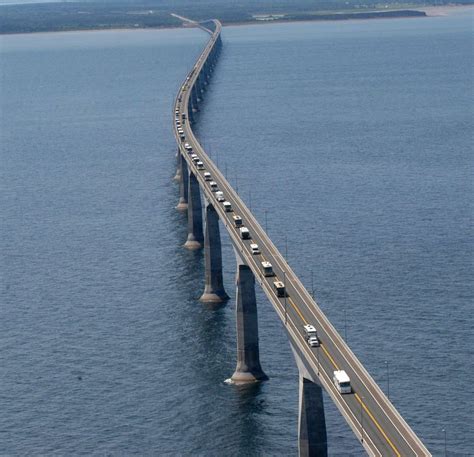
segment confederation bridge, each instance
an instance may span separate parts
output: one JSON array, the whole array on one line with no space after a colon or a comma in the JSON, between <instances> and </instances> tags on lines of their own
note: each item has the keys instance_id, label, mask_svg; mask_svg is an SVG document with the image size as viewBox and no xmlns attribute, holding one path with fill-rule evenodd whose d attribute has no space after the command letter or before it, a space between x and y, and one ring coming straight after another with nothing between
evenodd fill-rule
<instances>
[{"instance_id":1,"label":"confederation bridge","mask_svg":"<svg viewBox=\"0 0 474 457\"><path fill-rule=\"evenodd\" d=\"M299 401L298 444L300 456L327 456L327 436L322 391L323 387L370 456L431 456L429 452L372 378L326 317L247 207L203 149L192 130L203 94L208 86L222 47L220 21L214 20L198 24L180 17L184 21L191 22L210 35L210 39L183 83L175 99L174 114L174 131L178 147L178 168L175 178L179 183L180 195L177 210L187 211L188 234L184 246L189 249L205 249L205 286L201 302L220 303L228 298L223 286L221 248L219 220L230 235L237 261L236 287L237 365L231 380L237 384L257 382L267 379L259 362L258 328L255 282L262 288L282 322L290 343L299 372ZM201 194L205 203L203 208Z\"/></svg>"}]
</instances>

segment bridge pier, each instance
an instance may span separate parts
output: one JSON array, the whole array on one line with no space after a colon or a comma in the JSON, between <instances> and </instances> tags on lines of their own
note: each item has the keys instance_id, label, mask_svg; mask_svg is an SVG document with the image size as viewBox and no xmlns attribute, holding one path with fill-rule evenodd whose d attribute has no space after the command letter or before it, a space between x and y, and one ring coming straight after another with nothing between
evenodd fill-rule
<instances>
[{"instance_id":1,"label":"bridge pier","mask_svg":"<svg viewBox=\"0 0 474 457\"><path fill-rule=\"evenodd\" d=\"M191 92L192 110L192 111L196 112L199 111L198 100L198 96L196 86L194 84Z\"/></svg>"},{"instance_id":2,"label":"bridge pier","mask_svg":"<svg viewBox=\"0 0 474 457\"><path fill-rule=\"evenodd\" d=\"M320 385L305 377L300 372L299 381L299 409L298 432L299 457L327 457L327 438L322 389Z\"/></svg>"},{"instance_id":3,"label":"bridge pier","mask_svg":"<svg viewBox=\"0 0 474 457\"><path fill-rule=\"evenodd\" d=\"M300 357L298 348L290 344L298 367L299 375L299 409L298 432L298 439L299 457L327 457L327 438L325 416L322 389L318 378L316 374L311 374Z\"/></svg>"},{"instance_id":4,"label":"bridge pier","mask_svg":"<svg viewBox=\"0 0 474 457\"><path fill-rule=\"evenodd\" d=\"M237 365L234 373L230 379L236 384L243 384L266 380L268 379L261 367L259 357L258 326L258 322L255 289L255 278L250 268L242 262L239 255L236 253L237 261L236 290L236 315L237 337Z\"/></svg>"},{"instance_id":5,"label":"bridge pier","mask_svg":"<svg viewBox=\"0 0 474 457\"><path fill-rule=\"evenodd\" d=\"M187 249L193 250L201 248L203 243L202 214L202 210L200 190L199 184L197 179L193 172L189 171L188 178L188 233L187 240L184 245ZM182 162L185 162L184 158Z\"/></svg>"},{"instance_id":6,"label":"bridge pier","mask_svg":"<svg viewBox=\"0 0 474 457\"><path fill-rule=\"evenodd\" d=\"M188 103L188 118L189 122L191 125L195 123L195 119L194 119L192 103L192 99L191 97Z\"/></svg>"},{"instance_id":7,"label":"bridge pier","mask_svg":"<svg viewBox=\"0 0 474 457\"><path fill-rule=\"evenodd\" d=\"M219 217L213 205L206 199L205 218L205 234L204 241L205 263L205 288L203 294L200 298L200 302L215 303L220 303L229 299L229 297L225 291L223 283L222 266L222 258L221 243L219 225Z\"/></svg>"},{"instance_id":8,"label":"bridge pier","mask_svg":"<svg viewBox=\"0 0 474 457\"><path fill-rule=\"evenodd\" d=\"M203 86L201 80L201 75L199 75L196 80L197 96L198 101L202 101L203 99L203 95L202 95L204 91Z\"/></svg>"},{"instance_id":9,"label":"bridge pier","mask_svg":"<svg viewBox=\"0 0 474 457\"><path fill-rule=\"evenodd\" d=\"M180 196L178 204L176 208L181 211L184 211L188 209L188 170L187 163L184 159L180 153L179 158L180 178L179 182Z\"/></svg>"},{"instance_id":10,"label":"bridge pier","mask_svg":"<svg viewBox=\"0 0 474 457\"><path fill-rule=\"evenodd\" d=\"M177 160L177 168L176 173L173 179L174 180L179 182L181 179L181 164L182 156L179 148L178 148L176 156Z\"/></svg>"}]
</instances>

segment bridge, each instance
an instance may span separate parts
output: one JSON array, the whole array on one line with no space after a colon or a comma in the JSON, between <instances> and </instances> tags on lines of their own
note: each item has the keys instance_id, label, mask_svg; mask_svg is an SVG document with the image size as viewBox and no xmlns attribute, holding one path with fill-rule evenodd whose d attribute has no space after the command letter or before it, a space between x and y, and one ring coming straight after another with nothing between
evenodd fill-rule
<instances>
[{"instance_id":1,"label":"bridge","mask_svg":"<svg viewBox=\"0 0 474 457\"><path fill-rule=\"evenodd\" d=\"M208 86L222 46L220 21L215 20L198 23L179 17L199 27L210 35L210 39L183 83L175 99L174 112L174 132L178 146L177 156L178 168L175 178L179 183L180 195L177 209L187 211L188 233L184 247L191 249L205 249L205 286L200 301L218 303L228 299L223 284L219 220L229 233L237 261L236 285L237 365L231 380L237 384L263 381L267 379L259 360L257 305L255 295L255 282L262 288L280 319L287 334L299 371L299 399L298 442L300 456L327 456L326 428L322 390L326 391L368 454L374 456L431 456L429 452L395 408L326 317L252 214L202 147L192 130L203 94ZM334 372L343 370L350 379L350 393L341 393L341 383L337 384ZM310 324L317 331L317 340L309 344L307 328Z\"/></svg>"}]
</instances>

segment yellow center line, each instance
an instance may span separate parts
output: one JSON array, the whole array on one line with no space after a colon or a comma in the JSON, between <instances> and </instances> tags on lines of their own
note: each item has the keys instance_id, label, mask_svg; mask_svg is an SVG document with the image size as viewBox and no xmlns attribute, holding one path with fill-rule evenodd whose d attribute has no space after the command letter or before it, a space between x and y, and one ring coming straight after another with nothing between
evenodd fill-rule
<instances>
[{"instance_id":1,"label":"yellow center line","mask_svg":"<svg viewBox=\"0 0 474 457\"><path fill-rule=\"evenodd\" d=\"M299 309L295 304L293 301L290 297L287 297L287 299L292 306L295 310L305 325L309 324L308 323Z\"/></svg>"},{"instance_id":2,"label":"yellow center line","mask_svg":"<svg viewBox=\"0 0 474 457\"><path fill-rule=\"evenodd\" d=\"M397 457L401 457L401 456L396 447L388 437L373 415L369 410L365 404L357 393L355 393L355 396L367 414L371 419L379 431L383 436L395 453ZM323 344L320 344L320 346L336 370L340 370L333 358ZM291 298L288 297L288 300L292 306L298 314L304 323L307 324L306 320L299 309L296 305Z\"/></svg>"},{"instance_id":3,"label":"yellow center line","mask_svg":"<svg viewBox=\"0 0 474 457\"><path fill-rule=\"evenodd\" d=\"M373 415L369 410L365 404L357 393L355 393L355 397L357 400L361 405L364 410L373 422L379 431L383 436L395 453L397 457L401 457L401 455L398 451L394 444L392 442L388 437Z\"/></svg>"},{"instance_id":4,"label":"yellow center line","mask_svg":"<svg viewBox=\"0 0 474 457\"><path fill-rule=\"evenodd\" d=\"M335 362L333 358L323 344L320 344L320 346L323 350L326 355L336 370L339 370L339 368L337 364Z\"/></svg>"}]
</instances>

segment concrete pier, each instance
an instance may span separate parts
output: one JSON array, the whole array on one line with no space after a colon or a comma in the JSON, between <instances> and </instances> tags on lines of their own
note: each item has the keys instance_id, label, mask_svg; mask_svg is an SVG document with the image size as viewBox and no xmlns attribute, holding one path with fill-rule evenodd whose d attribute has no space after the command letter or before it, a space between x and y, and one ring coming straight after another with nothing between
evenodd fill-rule
<instances>
[{"instance_id":1,"label":"concrete pier","mask_svg":"<svg viewBox=\"0 0 474 457\"><path fill-rule=\"evenodd\" d=\"M299 381L299 410L298 433L299 457L327 457L327 443L326 426L322 390L320 384L306 378L300 374Z\"/></svg>"},{"instance_id":2,"label":"concrete pier","mask_svg":"<svg viewBox=\"0 0 474 457\"><path fill-rule=\"evenodd\" d=\"M188 177L188 233L187 240L184 245L187 248L192 250L201 248L204 242L202 223L202 207L199 183L195 175L190 170Z\"/></svg>"},{"instance_id":3,"label":"concrete pier","mask_svg":"<svg viewBox=\"0 0 474 457\"><path fill-rule=\"evenodd\" d=\"M182 157L179 147L176 155L177 161L177 170L175 175L173 179L174 180L179 182L181 179L181 163Z\"/></svg>"},{"instance_id":4,"label":"concrete pier","mask_svg":"<svg viewBox=\"0 0 474 457\"><path fill-rule=\"evenodd\" d=\"M259 353L258 330L258 322L255 289L255 279L253 274L249 267L243 263L237 254L238 259L236 285L237 285L236 302L237 348L237 364L236 369L231 379L234 383L239 384L251 383L268 379L260 366Z\"/></svg>"},{"instance_id":5,"label":"concrete pier","mask_svg":"<svg viewBox=\"0 0 474 457\"><path fill-rule=\"evenodd\" d=\"M188 106L188 119L190 124L192 125L196 122L195 121L193 113L193 107L192 98L190 98Z\"/></svg>"},{"instance_id":6,"label":"concrete pier","mask_svg":"<svg viewBox=\"0 0 474 457\"><path fill-rule=\"evenodd\" d=\"M198 100L198 96L196 86L194 85L191 92L192 111L197 112L199 111Z\"/></svg>"},{"instance_id":7,"label":"concrete pier","mask_svg":"<svg viewBox=\"0 0 474 457\"><path fill-rule=\"evenodd\" d=\"M200 297L200 301L211 303L219 303L227 300L229 297L224 289L222 270L222 258L221 243L219 225L219 217L213 205L206 199L205 218L205 231L204 242L205 264L205 287L203 295Z\"/></svg>"},{"instance_id":8,"label":"concrete pier","mask_svg":"<svg viewBox=\"0 0 474 457\"><path fill-rule=\"evenodd\" d=\"M325 416L322 391L317 372L310 372L304 362L299 347L291 345L292 350L299 372L299 408L298 435L299 457L327 457L327 440Z\"/></svg>"},{"instance_id":9,"label":"concrete pier","mask_svg":"<svg viewBox=\"0 0 474 457\"><path fill-rule=\"evenodd\" d=\"M180 196L178 204L176 208L181 211L184 211L188 209L188 169L186 161L182 157L180 153L179 166L180 164L180 174L181 178L179 182L180 188Z\"/></svg>"}]
</instances>

